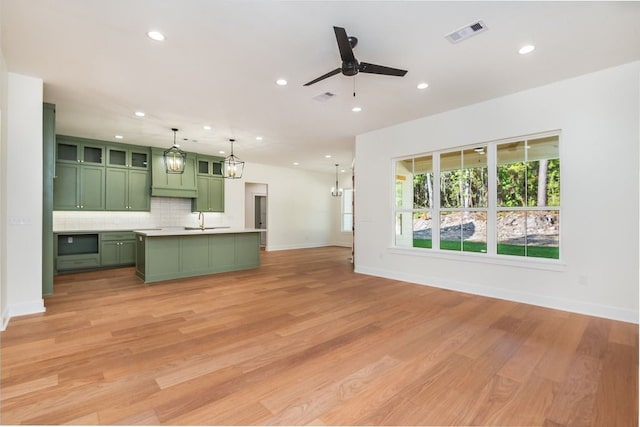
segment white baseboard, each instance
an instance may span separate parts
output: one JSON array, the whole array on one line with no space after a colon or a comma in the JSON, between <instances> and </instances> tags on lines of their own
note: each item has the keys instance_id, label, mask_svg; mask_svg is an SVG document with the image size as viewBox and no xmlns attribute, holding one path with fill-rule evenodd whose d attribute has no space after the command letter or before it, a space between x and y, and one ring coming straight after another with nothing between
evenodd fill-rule
<instances>
[{"instance_id":1,"label":"white baseboard","mask_svg":"<svg viewBox=\"0 0 640 427\"><path fill-rule=\"evenodd\" d=\"M327 242L321 243L313 243L293 245L267 245L265 250L268 251L293 250L298 249L319 248L320 247L332 246L333 245Z\"/></svg>"},{"instance_id":2,"label":"white baseboard","mask_svg":"<svg viewBox=\"0 0 640 427\"><path fill-rule=\"evenodd\" d=\"M8 310L8 308L6 308L2 311L1 320L0 331L2 331L6 330L6 328L9 322L10 318Z\"/></svg>"},{"instance_id":3,"label":"white baseboard","mask_svg":"<svg viewBox=\"0 0 640 427\"><path fill-rule=\"evenodd\" d=\"M339 243L335 243L325 242L323 243L315 243L299 245L283 245L275 246L269 245L264 249L267 251L293 250L298 249L303 249L314 248L335 246L340 247L345 247L350 248L352 244Z\"/></svg>"},{"instance_id":4,"label":"white baseboard","mask_svg":"<svg viewBox=\"0 0 640 427\"><path fill-rule=\"evenodd\" d=\"M368 267L356 266L355 272L363 274L404 281L422 285L457 291L477 295L501 299L549 308L621 321L639 324L639 312L633 310L582 301L571 300L543 295L533 294L511 290L496 288L470 283L457 282L442 278L429 278Z\"/></svg>"},{"instance_id":5,"label":"white baseboard","mask_svg":"<svg viewBox=\"0 0 640 427\"><path fill-rule=\"evenodd\" d=\"M14 317L45 312L46 310L43 299L36 301L31 301L18 303L14 304L10 304L2 314L2 330L5 330L9 323L10 319Z\"/></svg>"}]
</instances>

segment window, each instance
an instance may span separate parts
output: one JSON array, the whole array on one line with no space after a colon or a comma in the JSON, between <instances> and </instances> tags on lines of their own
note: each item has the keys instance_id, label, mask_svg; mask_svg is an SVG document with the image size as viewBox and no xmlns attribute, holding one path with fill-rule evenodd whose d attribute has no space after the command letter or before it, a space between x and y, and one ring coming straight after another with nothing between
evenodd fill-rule
<instances>
[{"instance_id":1,"label":"window","mask_svg":"<svg viewBox=\"0 0 640 427\"><path fill-rule=\"evenodd\" d=\"M481 147L445 153L440 154L440 249L476 252L486 252L487 248L486 233L486 224L488 201L488 179L487 170L486 147Z\"/></svg>"},{"instance_id":2,"label":"window","mask_svg":"<svg viewBox=\"0 0 640 427\"><path fill-rule=\"evenodd\" d=\"M498 254L559 259L559 249L560 164L557 136L530 140L518 141L497 145L497 207L496 211L497 247Z\"/></svg>"},{"instance_id":3,"label":"window","mask_svg":"<svg viewBox=\"0 0 640 427\"><path fill-rule=\"evenodd\" d=\"M351 232L353 229L353 189L344 189L342 199L342 232Z\"/></svg>"},{"instance_id":4,"label":"window","mask_svg":"<svg viewBox=\"0 0 640 427\"><path fill-rule=\"evenodd\" d=\"M395 193L396 219L396 246L407 247L415 247L432 248L432 208L434 204L434 188L433 155L396 161L396 189Z\"/></svg>"},{"instance_id":5,"label":"window","mask_svg":"<svg viewBox=\"0 0 640 427\"><path fill-rule=\"evenodd\" d=\"M559 259L560 180L559 135L548 135L527 139L497 142L426 154L395 160L395 246L432 249L438 251L454 251Z\"/></svg>"}]
</instances>

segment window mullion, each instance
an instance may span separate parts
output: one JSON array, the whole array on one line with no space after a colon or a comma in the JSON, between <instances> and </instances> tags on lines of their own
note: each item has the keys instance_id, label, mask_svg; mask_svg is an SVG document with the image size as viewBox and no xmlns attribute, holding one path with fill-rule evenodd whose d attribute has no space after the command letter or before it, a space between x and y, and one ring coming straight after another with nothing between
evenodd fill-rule
<instances>
[{"instance_id":1,"label":"window mullion","mask_svg":"<svg viewBox=\"0 0 640 427\"><path fill-rule=\"evenodd\" d=\"M440 208L441 204L440 183L440 152L433 153L433 185L434 189L433 194L432 221L432 249L439 251L440 249Z\"/></svg>"},{"instance_id":2,"label":"window mullion","mask_svg":"<svg viewBox=\"0 0 640 427\"><path fill-rule=\"evenodd\" d=\"M487 161L488 183L487 189L488 193L487 220L487 231L486 235L487 241L487 254L492 255L497 255L497 169L497 144L493 143L487 145Z\"/></svg>"}]
</instances>

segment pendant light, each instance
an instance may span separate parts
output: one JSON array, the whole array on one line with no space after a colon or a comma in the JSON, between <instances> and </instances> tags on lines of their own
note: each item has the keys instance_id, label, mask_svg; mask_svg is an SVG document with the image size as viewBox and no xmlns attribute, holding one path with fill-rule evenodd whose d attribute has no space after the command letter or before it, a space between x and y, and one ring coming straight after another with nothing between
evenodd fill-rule
<instances>
[{"instance_id":1,"label":"pendant light","mask_svg":"<svg viewBox=\"0 0 640 427\"><path fill-rule=\"evenodd\" d=\"M235 141L235 139L229 139L231 146L231 153L222 163L222 168L223 178L232 179L238 179L242 178L243 171L245 162L236 157L233 152L233 144Z\"/></svg>"},{"instance_id":2,"label":"pendant light","mask_svg":"<svg viewBox=\"0 0 640 427\"><path fill-rule=\"evenodd\" d=\"M335 181L335 185L331 190L331 195L334 197L338 197L342 196L343 190L342 188L339 188L338 181L338 168L339 164L335 164L336 170Z\"/></svg>"},{"instance_id":3,"label":"pendant light","mask_svg":"<svg viewBox=\"0 0 640 427\"><path fill-rule=\"evenodd\" d=\"M164 158L166 173L169 174L183 174L184 172L187 153L180 149L176 142L176 132L179 130L176 128L171 128L174 133L174 139L173 146L169 149L164 152Z\"/></svg>"}]
</instances>

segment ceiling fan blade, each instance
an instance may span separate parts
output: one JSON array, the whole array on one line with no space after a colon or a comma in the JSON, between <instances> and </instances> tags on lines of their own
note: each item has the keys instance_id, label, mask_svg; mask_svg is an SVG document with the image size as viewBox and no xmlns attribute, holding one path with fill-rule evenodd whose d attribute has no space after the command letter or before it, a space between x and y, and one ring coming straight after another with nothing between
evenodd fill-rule
<instances>
[{"instance_id":1,"label":"ceiling fan blade","mask_svg":"<svg viewBox=\"0 0 640 427\"><path fill-rule=\"evenodd\" d=\"M359 71L365 73L379 74L383 75L398 76L404 76L407 72L407 70L403 70L384 66L362 62L361 62L359 67Z\"/></svg>"},{"instance_id":2,"label":"ceiling fan blade","mask_svg":"<svg viewBox=\"0 0 640 427\"><path fill-rule=\"evenodd\" d=\"M341 68L337 68L333 70L309 82L303 85L304 86L308 86L327 78L340 73L341 72Z\"/></svg>"},{"instance_id":3,"label":"ceiling fan blade","mask_svg":"<svg viewBox=\"0 0 640 427\"><path fill-rule=\"evenodd\" d=\"M334 25L334 30L340 53L341 58L343 62L351 63L355 61L355 57L345 29L340 27L335 27Z\"/></svg>"}]
</instances>

